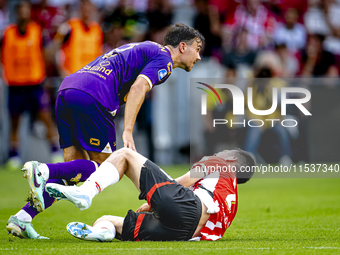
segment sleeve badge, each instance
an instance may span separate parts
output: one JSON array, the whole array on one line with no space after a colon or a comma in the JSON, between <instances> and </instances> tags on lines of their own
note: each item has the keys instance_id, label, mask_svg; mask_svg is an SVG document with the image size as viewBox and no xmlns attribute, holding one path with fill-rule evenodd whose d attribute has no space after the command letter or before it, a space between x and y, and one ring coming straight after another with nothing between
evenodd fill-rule
<instances>
[{"instance_id":1,"label":"sleeve badge","mask_svg":"<svg viewBox=\"0 0 340 255\"><path fill-rule=\"evenodd\" d=\"M158 79L161 80L165 77L166 77L167 73L166 69L162 69L158 71Z\"/></svg>"}]
</instances>

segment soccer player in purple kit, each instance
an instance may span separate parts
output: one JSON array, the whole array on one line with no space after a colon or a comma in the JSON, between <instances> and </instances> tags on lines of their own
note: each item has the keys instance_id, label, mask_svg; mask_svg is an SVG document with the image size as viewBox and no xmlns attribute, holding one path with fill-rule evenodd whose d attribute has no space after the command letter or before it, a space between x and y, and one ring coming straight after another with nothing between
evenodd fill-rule
<instances>
[{"instance_id":1,"label":"soccer player in purple kit","mask_svg":"<svg viewBox=\"0 0 340 255\"><path fill-rule=\"evenodd\" d=\"M118 112L120 106L126 103L124 117L124 130L122 136L125 147L136 150L132 134L137 115L147 93L155 86L165 82L172 72L173 68L180 68L190 72L195 63L201 59L199 53L205 38L195 29L181 23L169 27L164 39L164 46L154 42L147 41L139 43L131 43L112 50L99 57L75 73L65 78L59 89L56 102L56 118L60 139L60 145L63 150L65 162L54 164L44 164L33 161L27 162L22 170L29 183L32 202L27 203L16 215L10 217L6 227L9 233L20 238L46 239L35 231L31 223L35 216L53 204L55 200L46 193L44 189L46 183L75 184L80 181L85 181L98 167L105 168L105 161L116 148L116 139L114 119Z\"/></svg>"}]
</instances>

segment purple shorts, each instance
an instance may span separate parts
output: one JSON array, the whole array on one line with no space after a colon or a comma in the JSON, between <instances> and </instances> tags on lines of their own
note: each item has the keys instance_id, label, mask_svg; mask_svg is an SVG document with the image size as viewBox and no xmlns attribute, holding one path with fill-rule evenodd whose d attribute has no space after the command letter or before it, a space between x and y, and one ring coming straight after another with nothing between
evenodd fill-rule
<instances>
[{"instance_id":1,"label":"purple shorts","mask_svg":"<svg viewBox=\"0 0 340 255\"><path fill-rule=\"evenodd\" d=\"M66 148L72 146L80 146L87 151L93 151L97 152L110 153L116 149L116 138L114 121L114 116L95 99L87 93L76 89L68 89L57 92L56 106L55 110L56 116L56 120L59 134L60 148Z\"/></svg>"},{"instance_id":2,"label":"purple shorts","mask_svg":"<svg viewBox=\"0 0 340 255\"><path fill-rule=\"evenodd\" d=\"M49 109L50 103L48 95L44 91L42 85L31 85L29 86L9 86L9 93L8 104L10 115L13 117L18 117L24 112L28 112L34 116L40 111L45 109Z\"/></svg>"}]
</instances>

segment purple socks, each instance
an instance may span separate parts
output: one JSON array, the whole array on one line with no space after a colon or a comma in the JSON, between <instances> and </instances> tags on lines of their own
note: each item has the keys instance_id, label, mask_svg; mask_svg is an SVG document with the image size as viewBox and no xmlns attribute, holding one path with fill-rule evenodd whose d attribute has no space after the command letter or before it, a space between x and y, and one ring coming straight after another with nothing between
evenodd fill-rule
<instances>
[{"instance_id":1,"label":"purple socks","mask_svg":"<svg viewBox=\"0 0 340 255\"><path fill-rule=\"evenodd\" d=\"M84 181L96 170L95 163L91 161L82 159L67 162L52 164L47 164L50 173L49 175L49 179L64 179L68 181L75 182Z\"/></svg>"},{"instance_id":2,"label":"purple socks","mask_svg":"<svg viewBox=\"0 0 340 255\"><path fill-rule=\"evenodd\" d=\"M39 213L36 208L35 208L29 203L27 203L22 209L28 213L32 218L32 219ZM49 207L54 203L56 199L52 197L51 198L47 192L44 192L43 197L44 197L45 209ZM64 185L64 182L60 179L50 179L45 183L55 183L59 184Z\"/></svg>"},{"instance_id":3,"label":"purple socks","mask_svg":"<svg viewBox=\"0 0 340 255\"><path fill-rule=\"evenodd\" d=\"M78 183L80 181L85 181L96 169L95 163L88 160L81 159L73 161L53 164L47 164L49 171L49 179L46 183L55 183L64 185L63 178L70 185ZM39 212L28 202L22 209L28 213L33 219ZM44 192L43 197L44 197L45 209L49 207L55 202L55 198L49 196L48 192Z\"/></svg>"}]
</instances>

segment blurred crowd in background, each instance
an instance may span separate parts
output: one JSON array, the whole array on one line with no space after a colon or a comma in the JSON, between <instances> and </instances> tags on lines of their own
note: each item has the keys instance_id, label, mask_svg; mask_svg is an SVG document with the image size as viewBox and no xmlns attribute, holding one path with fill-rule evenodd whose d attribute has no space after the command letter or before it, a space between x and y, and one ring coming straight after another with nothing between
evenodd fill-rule
<instances>
[{"instance_id":1,"label":"blurred crowd in background","mask_svg":"<svg viewBox=\"0 0 340 255\"><path fill-rule=\"evenodd\" d=\"M292 86L283 78L310 77L338 77L340 68L340 0L143 0L33 0L29 1L9 0L0 0L0 25L2 72L1 96L3 109L1 118L3 125L7 115L11 120L9 129L11 134L4 157L0 159L4 163L8 158L16 164L21 164L20 149L19 124L20 116L26 110L32 111L33 117L30 121L32 131L37 120L44 124L46 138L53 156L59 154L56 128L53 120L55 96L62 79L66 76L76 71L103 53L127 43L148 40L154 41L162 44L168 26L176 22L182 22L197 28L207 39L201 52L202 58L199 70L208 69L206 76L196 71L195 78L217 78L208 76L219 68L219 77L239 86L244 90L251 85L258 102L254 102L258 109L268 109L271 105L271 87ZM246 129L242 130L230 129L226 132L225 139L230 145L246 149L257 155L258 160L279 162L308 161L306 135L306 125L302 116L292 110L291 115L300 119L298 131L289 131L279 126L271 130L273 134L264 135L266 127L256 130ZM152 116L158 116L150 113L153 100L156 96L153 91L148 96L138 118L138 130L144 130L145 152L151 159L161 163L182 163L176 155L185 155L189 141L173 142L155 128ZM262 135L278 147L277 156L260 156L260 140ZM33 108L18 109L18 102L25 101L16 94L19 86L35 87L26 104ZM207 138L202 147L211 147L218 142L208 136L212 131L209 125L204 126L201 135ZM276 80L263 84L246 84L239 82L244 78L271 78ZM210 106L211 115L225 118L230 113L226 107L223 109ZM32 33L32 38L27 39L26 45L20 46L18 38L22 38L29 28ZM175 82L179 88L190 85L188 81L178 78ZM167 153L156 156L166 147L174 147L177 152ZM25 76L25 71L29 68L35 68L36 77ZM32 107L32 99L41 101ZM21 69L19 76L12 69ZM176 131L175 136L180 138L179 131ZM121 116L117 116L117 127ZM3 135L3 141L9 136ZM35 63L29 62L34 58ZM9 114L3 113L8 109ZM200 154L207 153L201 150ZM174 132L168 132L171 136Z\"/></svg>"}]
</instances>

